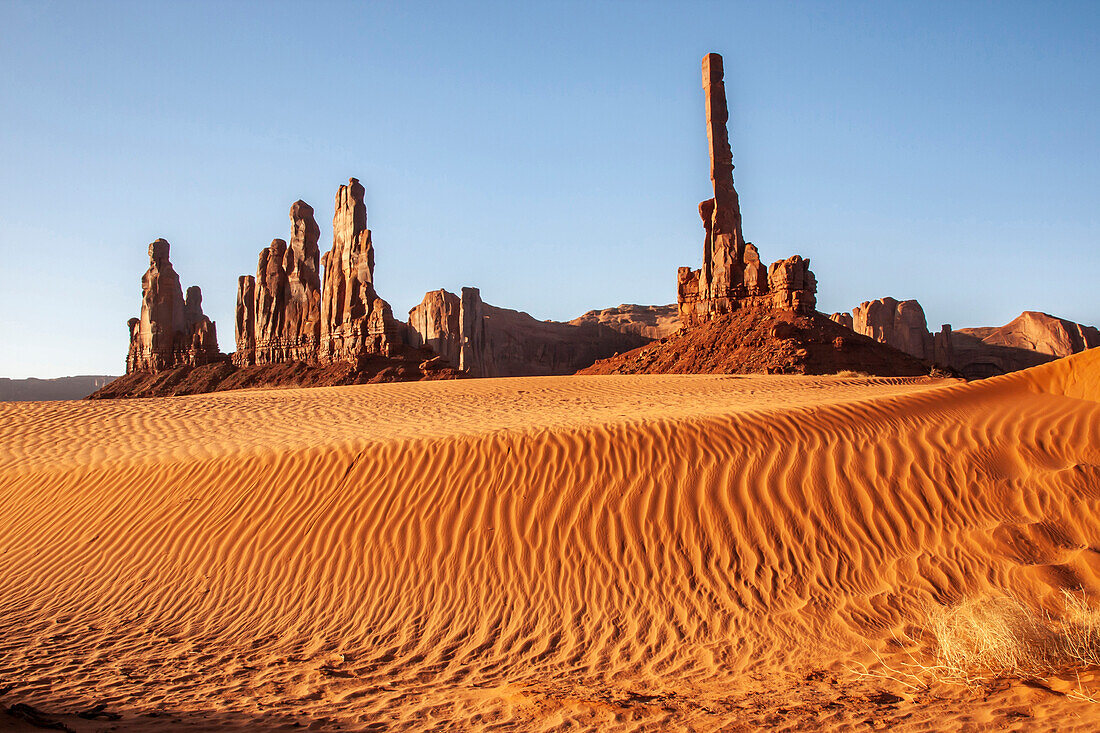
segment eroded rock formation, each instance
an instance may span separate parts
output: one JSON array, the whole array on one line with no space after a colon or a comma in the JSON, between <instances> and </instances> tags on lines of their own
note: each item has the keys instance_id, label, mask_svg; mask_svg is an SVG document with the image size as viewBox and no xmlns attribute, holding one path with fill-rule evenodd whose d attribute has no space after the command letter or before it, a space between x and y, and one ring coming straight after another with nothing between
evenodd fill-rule
<instances>
[{"instance_id":1,"label":"eroded rock formation","mask_svg":"<svg viewBox=\"0 0 1100 733\"><path fill-rule=\"evenodd\" d=\"M189 287L185 297L182 290L179 277L169 260L170 246L166 240L158 239L149 245L149 267L142 279L142 304L140 317L129 320L130 343L127 361L127 373L142 371L160 371L183 365L196 366L226 359L218 350L215 323L203 314L201 290L196 286Z\"/></svg>"},{"instance_id":2,"label":"eroded rock formation","mask_svg":"<svg viewBox=\"0 0 1100 733\"><path fill-rule=\"evenodd\" d=\"M851 314L843 313L833 314L829 317L856 332L892 346L917 358L932 361L934 357L934 339L928 329L924 311L917 300L899 301L890 297L864 302L852 310Z\"/></svg>"},{"instance_id":3,"label":"eroded rock formation","mask_svg":"<svg viewBox=\"0 0 1100 733\"><path fill-rule=\"evenodd\" d=\"M650 338L626 329L617 329L593 319L581 318L571 322L540 321L526 313L494 306L482 301L478 288L464 287L460 296L441 289L427 293L421 303L409 311L409 340L411 345L429 347L451 364L463 370L470 376L490 377L571 374L601 359L646 344Z\"/></svg>"},{"instance_id":4,"label":"eroded rock formation","mask_svg":"<svg viewBox=\"0 0 1100 733\"><path fill-rule=\"evenodd\" d=\"M341 186L337 194L333 226L333 247L323 258L325 277L321 302L320 320L321 324L319 358L324 363L342 361L355 362L370 354L392 354L403 342L404 326L393 318L390 305L378 296L374 287L374 252L364 199L364 189L357 179L351 177L347 186Z\"/></svg>"},{"instance_id":5,"label":"eroded rock formation","mask_svg":"<svg viewBox=\"0 0 1100 733\"><path fill-rule=\"evenodd\" d=\"M1015 371L1100 346L1100 332L1095 327L1084 325L1037 311L1026 311L1002 327L961 328L951 334L952 366L968 378L982 378Z\"/></svg>"},{"instance_id":6,"label":"eroded rock formation","mask_svg":"<svg viewBox=\"0 0 1100 733\"><path fill-rule=\"evenodd\" d=\"M898 301L890 297L862 303L850 313L833 313L830 318L856 332L892 346L913 356L952 370L969 379L984 378L1027 368L1100 345L1100 333L1097 329L1039 312L1026 311L1005 326L960 329L954 332L948 323L935 334L929 333L923 309L917 300Z\"/></svg>"},{"instance_id":7,"label":"eroded rock formation","mask_svg":"<svg viewBox=\"0 0 1100 733\"><path fill-rule=\"evenodd\" d=\"M319 231L312 207L300 200L291 205L291 243L278 238L260 252L256 276L241 276L238 285L235 365L242 366L300 361L312 364L357 363L369 355L392 355L404 341L405 325L394 319L389 304L378 296L374 287L374 252L366 215L363 186L354 177L337 192L334 219L333 248L321 258L318 245Z\"/></svg>"},{"instance_id":8,"label":"eroded rock formation","mask_svg":"<svg viewBox=\"0 0 1100 733\"><path fill-rule=\"evenodd\" d=\"M713 198L700 202L699 211L705 230L703 265L699 271L683 266L677 273L677 297L680 323L686 327L693 327L746 306L760 310L781 309L804 315L812 314L816 306L816 281L809 269L809 260L797 256L776 262L769 269L764 266L755 245L744 240L738 196L734 187L732 154L727 131L728 111L725 93L722 56L712 53L703 58L702 79L705 101Z\"/></svg>"},{"instance_id":9,"label":"eroded rock formation","mask_svg":"<svg viewBox=\"0 0 1100 733\"><path fill-rule=\"evenodd\" d=\"M321 322L321 286L318 242L319 232L312 207L299 199L290 209L292 235L289 246L283 239L274 239L269 246L260 252L255 279L243 276L238 282L237 321L239 326L237 352L233 360L239 365L279 363L285 361L315 361L320 340Z\"/></svg>"},{"instance_id":10,"label":"eroded rock formation","mask_svg":"<svg viewBox=\"0 0 1100 733\"><path fill-rule=\"evenodd\" d=\"M444 358L453 366L459 367L461 363L462 331L461 299L457 294L441 289L426 293L421 303L409 310L408 335L410 345L427 347Z\"/></svg>"}]
</instances>

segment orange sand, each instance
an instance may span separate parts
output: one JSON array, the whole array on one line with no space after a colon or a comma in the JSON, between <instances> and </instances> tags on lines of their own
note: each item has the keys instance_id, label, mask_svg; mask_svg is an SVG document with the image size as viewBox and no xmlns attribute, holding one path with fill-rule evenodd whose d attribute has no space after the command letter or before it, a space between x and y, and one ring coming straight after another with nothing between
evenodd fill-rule
<instances>
[{"instance_id":1,"label":"orange sand","mask_svg":"<svg viewBox=\"0 0 1100 733\"><path fill-rule=\"evenodd\" d=\"M157 400L0 404L0 704L30 704L75 730L283 729L356 730L729 730L879 727L920 730L968 727L1085 730L1100 728L1100 705L1073 701L1046 686L1009 683L982 693L959 687L918 693L886 679L859 677L852 666L898 652L890 645L922 622L924 607L992 590L1040 600L1065 588L1100 590L1100 349L970 386L946 380L814 377L618 376L529 378L224 393ZM74 717L99 703L124 717L116 723ZM0 713L0 728L34 729Z\"/></svg>"}]
</instances>

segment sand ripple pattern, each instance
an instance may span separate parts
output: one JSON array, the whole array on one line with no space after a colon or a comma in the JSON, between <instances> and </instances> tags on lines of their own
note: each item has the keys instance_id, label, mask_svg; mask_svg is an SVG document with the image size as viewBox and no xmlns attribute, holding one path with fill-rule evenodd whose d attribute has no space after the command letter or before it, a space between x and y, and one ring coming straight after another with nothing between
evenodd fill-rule
<instances>
[{"instance_id":1,"label":"sand ripple pattern","mask_svg":"<svg viewBox=\"0 0 1100 733\"><path fill-rule=\"evenodd\" d=\"M10 698L59 709L103 702L134 717L155 711L250 728L280 729L296 721L322 729L711 730L747 720L729 694L827 665L914 622L921 606L993 587L1037 595L1069 587L1100 591L1100 350L974 385L916 379L677 376L539 378L250 392L125 402L0 404L0 678Z\"/></svg>"}]
</instances>

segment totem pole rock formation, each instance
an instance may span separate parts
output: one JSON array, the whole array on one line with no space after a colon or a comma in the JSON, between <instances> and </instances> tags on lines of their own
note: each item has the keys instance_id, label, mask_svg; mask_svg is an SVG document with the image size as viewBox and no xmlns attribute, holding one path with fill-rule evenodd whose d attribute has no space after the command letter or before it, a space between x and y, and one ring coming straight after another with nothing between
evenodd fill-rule
<instances>
[{"instance_id":1,"label":"totem pole rock formation","mask_svg":"<svg viewBox=\"0 0 1100 733\"><path fill-rule=\"evenodd\" d=\"M127 361L127 374L142 371L160 371L184 365L197 366L226 359L218 350L215 323L203 314L201 289L196 286L189 287L184 298L179 278L169 259L170 245L165 239L158 239L149 245L149 267L142 279L142 298L141 317L129 319L130 343Z\"/></svg>"},{"instance_id":2,"label":"totem pole rock formation","mask_svg":"<svg viewBox=\"0 0 1100 733\"><path fill-rule=\"evenodd\" d=\"M356 362L367 354L390 355L403 342L404 326L394 318L389 304L378 296L374 287L374 252L370 230L366 228L367 218L363 187L356 178L338 190L333 223L333 248L322 257L325 273L320 316L321 328L319 358L322 363L341 361Z\"/></svg>"},{"instance_id":3,"label":"totem pole rock formation","mask_svg":"<svg viewBox=\"0 0 1100 733\"><path fill-rule=\"evenodd\" d=\"M319 232L312 207L300 200L291 206L292 235L290 245L282 239L276 239L266 248L260 252L256 276L239 277L236 311L236 351L232 360L239 366L275 363L292 360L312 362L316 360L320 339L321 319L320 315L321 289L318 242Z\"/></svg>"},{"instance_id":4,"label":"totem pole rock formation","mask_svg":"<svg viewBox=\"0 0 1100 733\"><path fill-rule=\"evenodd\" d=\"M807 315L812 314L816 306L816 281L809 267L809 260L796 256L776 263L766 269L754 244L744 241L738 196L734 187L732 154L727 132L728 112L723 78L724 74L722 56L712 53L703 58L702 81L705 99L711 176L714 197L700 203L699 211L705 230L704 253L702 270L680 267L677 278L678 304L681 324L686 327L695 326L742 307L775 308Z\"/></svg>"}]
</instances>

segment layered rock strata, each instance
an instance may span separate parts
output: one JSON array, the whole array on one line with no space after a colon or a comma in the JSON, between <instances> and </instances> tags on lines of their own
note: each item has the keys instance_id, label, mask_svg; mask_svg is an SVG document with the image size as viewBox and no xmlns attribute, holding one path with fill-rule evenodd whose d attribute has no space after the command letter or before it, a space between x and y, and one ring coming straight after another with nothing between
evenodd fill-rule
<instances>
[{"instance_id":1,"label":"layered rock strata","mask_svg":"<svg viewBox=\"0 0 1100 733\"><path fill-rule=\"evenodd\" d=\"M626 329L620 330L592 319L581 319L571 322L540 321L526 313L494 306L483 302L478 288L464 287L460 296L442 289L427 293L422 302L408 312L409 342L411 346L431 348L450 364L475 377L492 377L571 374L597 361L648 343L650 338Z\"/></svg>"},{"instance_id":2,"label":"layered rock strata","mask_svg":"<svg viewBox=\"0 0 1100 733\"><path fill-rule=\"evenodd\" d=\"M675 304L662 306L623 304L616 307L590 311L568 322L580 326L590 323L604 325L617 331L633 334L647 339L658 340L672 335L680 329L678 309Z\"/></svg>"},{"instance_id":3,"label":"layered rock strata","mask_svg":"<svg viewBox=\"0 0 1100 733\"><path fill-rule=\"evenodd\" d=\"M727 128L728 117L722 56L709 53L702 61L702 82L704 92L713 198L700 202L699 211L705 231L703 262L701 270L680 267L677 274L677 299L680 323L686 327L693 327L746 306L759 310L780 309L804 315L812 314L816 307L816 281L809 267L809 260L796 256L765 267L755 246L744 240L739 200L733 182L733 163Z\"/></svg>"},{"instance_id":4,"label":"layered rock strata","mask_svg":"<svg viewBox=\"0 0 1100 733\"><path fill-rule=\"evenodd\" d=\"M149 245L149 267L142 279L142 304L140 317L129 319L130 344L127 359L127 373L142 371L160 371L180 366L198 366L226 359L218 350L215 323L203 314L201 289L196 286L190 286L184 296L179 277L169 260L170 246L166 240L158 239Z\"/></svg>"}]
</instances>

